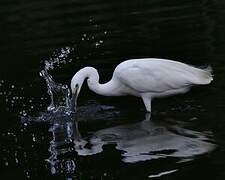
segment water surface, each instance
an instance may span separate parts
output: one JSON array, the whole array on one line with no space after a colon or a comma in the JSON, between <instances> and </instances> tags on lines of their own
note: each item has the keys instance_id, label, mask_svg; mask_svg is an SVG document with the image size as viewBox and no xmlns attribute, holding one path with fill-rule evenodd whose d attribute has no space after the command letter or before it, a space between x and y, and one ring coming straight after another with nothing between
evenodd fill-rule
<instances>
[{"instance_id":1,"label":"water surface","mask_svg":"<svg viewBox=\"0 0 225 180\"><path fill-rule=\"evenodd\" d=\"M0 158L1 178L6 179L135 179L224 179L225 159L224 153L225 103L224 93L225 69L225 43L224 2L216 0L212 1L203 0L199 1L148 1L144 0L118 1L86 0L52 1L28 1L2 0L0 4L0 43L1 62L0 69L0 100L1 126L0 130L1 148ZM91 92L84 86L79 97L77 114L66 114L68 105L65 97L69 96L65 85L69 85L72 77L76 71L85 66L94 66L99 70L101 83L109 80L116 65L126 59L142 57L152 57L172 59L195 65L202 65L211 64L214 71L214 82L208 86L193 88L188 94L162 99L154 100L153 107L152 121L145 121L145 112L144 107L140 99L133 97L125 97L119 98L99 96ZM43 78L39 76L39 72L45 68L46 61L50 62L48 71L60 87L64 87L64 92L61 88L52 99L49 95L48 88Z\"/></svg>"}]
</instances>

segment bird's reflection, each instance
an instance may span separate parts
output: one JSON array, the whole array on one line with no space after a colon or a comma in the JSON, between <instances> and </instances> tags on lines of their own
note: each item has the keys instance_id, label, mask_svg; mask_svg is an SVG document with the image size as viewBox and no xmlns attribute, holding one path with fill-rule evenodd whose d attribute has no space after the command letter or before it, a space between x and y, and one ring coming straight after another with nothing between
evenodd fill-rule
<instances>
[{"instance_id":1,"label":"bird's reflection","mask_svg":"<svg viewBox=\"0 0 225 180\"><path fill-rule=\"evenodd\" d=\"M137 123L122 125L117 126L100 130L87 137L82 137L79 132L78 122L73 120L73 119L65 121L55 121L50 129L54 139L51 141L49 150L51 154L48 161L51 166L51 171L53 174L62 172L66 173L70 173L74 172L76 167L74 158L70 159L68 154L76 152L80 156L94 155L103 151L103 146L109 144L115 144L116 149L122 151L122 161L130 163L155 159L170 157L176 157L182 160L189 159L189 160L195 156L204 154L209 152L216 148L214 144L210 142L208 136L205 134L197 131L185 129L179 125L175 125L170 122L154 121L146 119Z\"/></svg>"},{"instance_id":2,"label":"bird's reflection","mask_svg":"<svg viewBox=\"0 0 225 180\"><path fill-rule=\"evenodd\" d=\"M170 123L153 121L146 120L132 124L118 126L97 131L85 142L91 144L90 148L85 148L85 143L81 146L75 149L79 155L90 155L102 152L103 150L103 145L110 144L115 144L117 149L122 151L123 161L129 163L161 158L170 157L187 158L191 158L197 155L204 154L213 150L215 146L214 144L209 142L209 140L205 134L196 131L190 130L180 127L177 125L171 125Z\"/></svg>"}]
</instances>

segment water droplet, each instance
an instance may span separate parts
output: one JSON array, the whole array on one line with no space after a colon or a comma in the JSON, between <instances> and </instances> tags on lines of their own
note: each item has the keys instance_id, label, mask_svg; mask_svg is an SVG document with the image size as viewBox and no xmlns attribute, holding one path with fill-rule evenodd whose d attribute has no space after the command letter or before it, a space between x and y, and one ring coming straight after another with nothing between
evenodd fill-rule
<instances>
[{"instance_id":1,"label":"water droplet","mask_svg":"<svg viewBox=\"0 0 225 180\"><path fill-rule=\"evenodd\" d=\"M12 98L13 100L17 100L19 98L17 96L13 96Z\"/></svg>"},{"instance_id":2,"label":"water droplet","mask_svg":"<svg viewBox=\"0 0 225 180\"><path fill-rule=\"evenodd\" d=\"M27 116L27 114L25 110L22 111L23 116Z\"/></svg>"},{"instance_id":3,"label":"water droplet","mask_svg":"<svg viewBox=\"0 0 225 180\"><path fill-rule=\"evenodd\" d=\"M17 158L15 158L15 161L17 165L19 162Z\"/></svg>"},{"instance_id":4,"label":"water droplet","mask_svg":"<svg viewBox=\"0 0 225 180\"><path fill-rule=\"evenodd\" d=\"M33 134L32 137L33 142L37 141L36 140L35 136Z\"/></svg>"},{"instance_id":5,"label":"water droplet","mask_svg":"<svg viewBox=\"0 0 225 180\"><path fill-rule=\"evenodd\" d=\"M95 44L96 47L100 46L100 44L101 43L97 42Z\"/></svg>"},{"instance_id":6,"label":"water droplet","mask_svg":"<svg viewBox=\"0 0 225 180\"><path fill-rule=\"evenodd\" d=\"M26 176L29 180L30 176L29 173L30 172L26 171Z\"/></svg>"}]
</instances>

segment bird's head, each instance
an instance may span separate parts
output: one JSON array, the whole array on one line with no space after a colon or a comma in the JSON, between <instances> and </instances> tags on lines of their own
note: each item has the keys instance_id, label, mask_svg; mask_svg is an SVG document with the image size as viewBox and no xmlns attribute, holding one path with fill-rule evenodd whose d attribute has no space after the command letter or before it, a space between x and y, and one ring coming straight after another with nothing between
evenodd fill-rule
<instances>
[{"instance_id":1,"label":"bird's head","mask_svg":"<svg viewBox=\"0 0 225 180\"><path fill-rule=\"evenodd\" d=\"M80 74L75 74L72 79L71 82L72 99L72 107L73 105L75 109L76 108L77 100L78 97L82 86L85 78L79 75Z\"/></svg>"},{"instance_id":2,"label":"bird's head","mask_svg":"<svg viewBox=\"0 0 225 180\"><path fill-rule=\"evenodd\" d=\"M74 100L73 106L74 104L76 108L76 102L82 86L86 78L88 79L88 83L89 87L98 82L99 78L97 70L92 67L86 67L84 68L79 70L73 77L71 81L72 100L73 102Z\"/></svg>"},{"instance_id":3,"label":"bird's head","mask_svg":"<svg viewBox=\"0 0 225 180\"><path fill-rule=\"evenodd\" d=\"M74 95L78 96L80 92L83 82L81 79L74 76L71 82L71 87L72 95Z\"/></svg>"}]
</instances>

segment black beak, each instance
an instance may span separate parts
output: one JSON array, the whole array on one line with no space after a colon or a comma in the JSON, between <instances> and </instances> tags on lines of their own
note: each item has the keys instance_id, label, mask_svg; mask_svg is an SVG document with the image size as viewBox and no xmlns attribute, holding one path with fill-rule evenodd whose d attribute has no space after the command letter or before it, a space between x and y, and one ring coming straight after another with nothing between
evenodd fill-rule
<instances>
[{"instance_id":1,"label":"black beak","mask_svg":"<svg viewBox=\"0 0 225 180\"><path fill-rule=\"evenodd\" d=\"M76 85L75 90L75 91L76 92L72 93L71 102L71 109L74 113L76 110L77 105L77 101L78 93L79 85Z\"/></svg>"}]
</instances>

